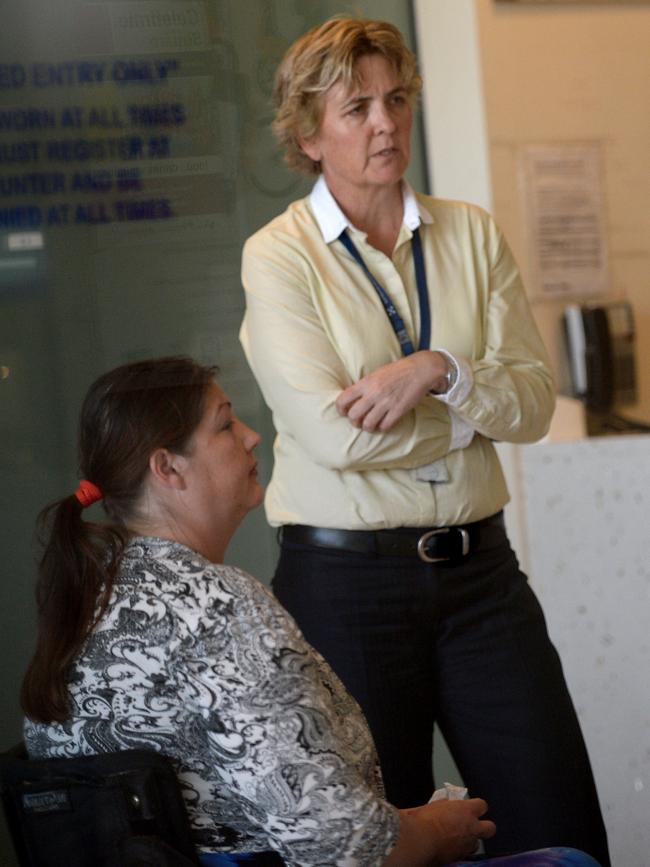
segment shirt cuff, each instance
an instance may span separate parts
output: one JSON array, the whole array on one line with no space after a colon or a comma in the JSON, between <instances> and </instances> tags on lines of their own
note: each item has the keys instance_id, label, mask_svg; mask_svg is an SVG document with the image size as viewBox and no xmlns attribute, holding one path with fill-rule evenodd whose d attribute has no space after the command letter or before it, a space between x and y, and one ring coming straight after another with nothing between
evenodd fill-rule
<instances>
[{"instance_id":1,"label":"shirt cuff","mask_svg":"<svg viewBox=\"0 0 650 867\"><path fill-rule=\"evenodd\" d=\"M456 379L451 389L447 393L433 395L439 400L447 404L451 407L460 405L467 397L473 386L474 382L473 372L470 364L468 360L461 356L456 357L444 349L438 348L435 350L445 356L450 364L455 368L456 374Z\"/></svg>"},{"instance_id":2,"label":"shirt cuff","mask_svg":"<svg viewBox=\"0 0 650 867\"><path fill-rule=\"evenodd\" d=\"M445 356L450 364L454 367L456 375L454 384L448 392L441 394L431 395L447 405L449 410L450 426L450 436L449 451L465 448L471 443L475 431L470 425L453 411L453 407L458 405L464 401L473 387L474 381L473 372L469 361L462 356L456 357L444 349L439 348L435 349Z\"/></svg>"}]
</instances>

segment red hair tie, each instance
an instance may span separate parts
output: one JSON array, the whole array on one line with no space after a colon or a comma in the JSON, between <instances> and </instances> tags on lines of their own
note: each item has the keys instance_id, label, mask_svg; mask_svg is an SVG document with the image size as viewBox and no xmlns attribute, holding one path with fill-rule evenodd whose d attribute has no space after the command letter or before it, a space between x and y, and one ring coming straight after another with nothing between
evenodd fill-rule
<instances>
[{"instance_id":1,"label":"red hair tie","mask_svg":"<svg viewBox=\"0 0 650 867\"><path fill-rule=\"evenodd\" d=\"M78 487L74 494L74 495L81 504L82 508L88 507L102 499L103 496L102 491L98 487L88 480L82 479L79 483Z\"/></svg>"}]
</instances>

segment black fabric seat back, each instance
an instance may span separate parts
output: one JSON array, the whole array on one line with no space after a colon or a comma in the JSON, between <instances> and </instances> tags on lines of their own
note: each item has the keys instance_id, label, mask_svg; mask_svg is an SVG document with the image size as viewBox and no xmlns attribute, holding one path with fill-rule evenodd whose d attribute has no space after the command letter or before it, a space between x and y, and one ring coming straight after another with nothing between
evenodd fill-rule
<instances>
[{"instance_id":1,"label":"black fabric seat back","mask_svg":"<svg viewBox=\"0 0 650 867\"><path fill-rule=\"evenodd\" d=\"M7 821L21 867L153 867L188 867L199 863L191 838L190 826L174 768L167 758L157 753L137 750L61 759L29 760L20 744L0 757L0 787Z\"/></svg>"}]
</instances>

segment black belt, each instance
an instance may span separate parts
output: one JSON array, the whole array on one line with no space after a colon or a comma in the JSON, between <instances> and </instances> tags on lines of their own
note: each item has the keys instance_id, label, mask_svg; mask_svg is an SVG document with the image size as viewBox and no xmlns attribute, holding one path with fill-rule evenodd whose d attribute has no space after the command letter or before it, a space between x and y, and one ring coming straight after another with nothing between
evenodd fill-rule
<instances>
[{"instance_id":1,"label":"black belt","mask_svg":"<svg viewBox=\"0 0 650 867\"><path fill-rule=\"evenodd\" d=\"M380 556L418 557L425 562L432 563L463 559L474 552L482 542L486 541L492 529L502 534L504 530L503 511L482 520L463 525L431 528L409 527L372 531L331 529L299 525L286 525L282 527L282 541Z\"/></svg>"}]
</instances>

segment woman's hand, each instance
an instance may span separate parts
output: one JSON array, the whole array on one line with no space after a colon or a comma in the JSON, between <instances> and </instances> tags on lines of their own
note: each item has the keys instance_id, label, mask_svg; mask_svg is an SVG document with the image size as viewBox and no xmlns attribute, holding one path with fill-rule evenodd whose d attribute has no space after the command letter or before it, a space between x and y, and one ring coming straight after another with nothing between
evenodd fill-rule
<instances>
[{"instance_id":1,"label":"woman's hand","mask_svg":"<svg viewBox=\"0 0 650 867\"><path fill-rule=\"evenodd\" d=\"M406 414L412 410L429 391L444 392L450 363L441 352L422 350L394 362L384 365L341 392L336 402L338 412L349 419L351 424L368 432L389 430Z\"/></svg>"},{"instance_id":2,"label":"woman's hand","mask_svg":"<svg viewBox=\"0 0 650 867\"><path fill-rule=\"evenodd\" d=\"M441 867L453 861L468 857L474 853L479 840L492 837L496 831L496 826L492 821L481 818L487 810L487 803L481 799L476 798L467 800L442 800L415 808L400 811L401 827L397 843L380 867Z\"/></svg>"}]
</instances>

